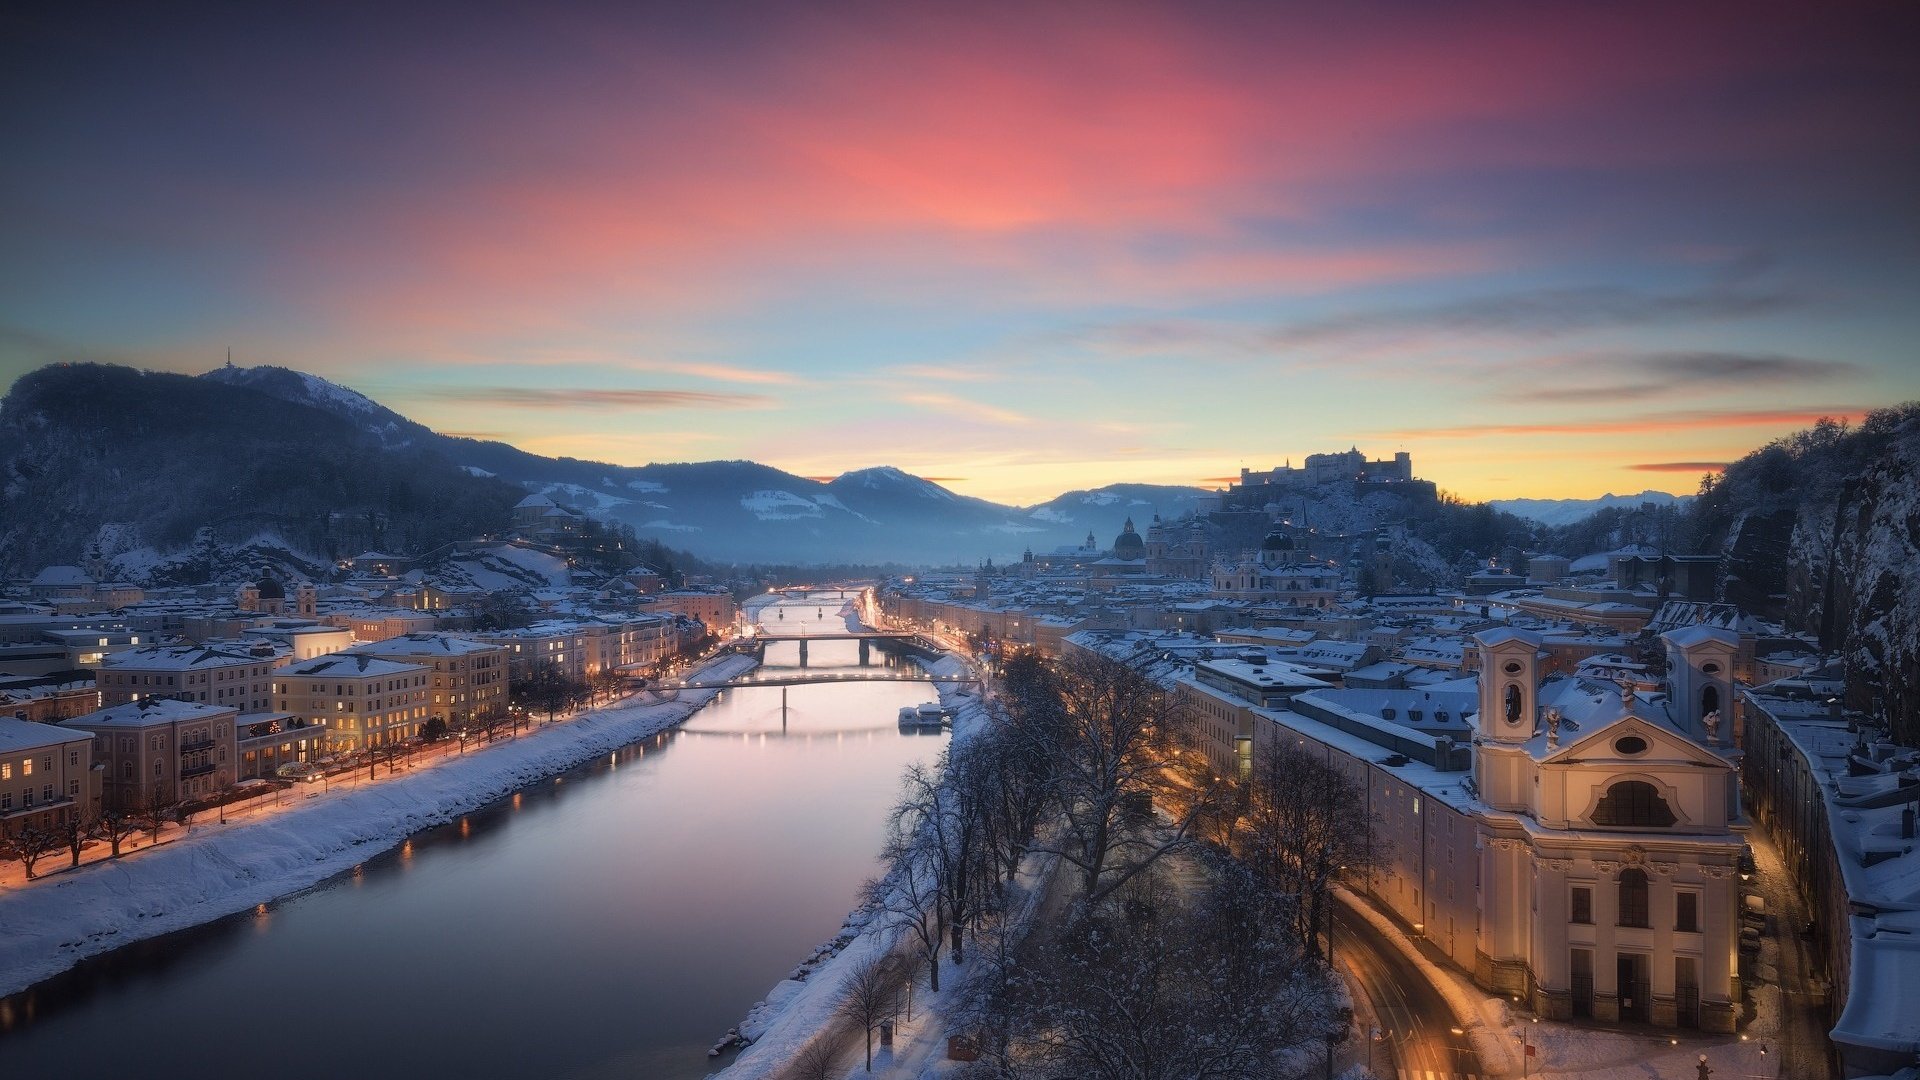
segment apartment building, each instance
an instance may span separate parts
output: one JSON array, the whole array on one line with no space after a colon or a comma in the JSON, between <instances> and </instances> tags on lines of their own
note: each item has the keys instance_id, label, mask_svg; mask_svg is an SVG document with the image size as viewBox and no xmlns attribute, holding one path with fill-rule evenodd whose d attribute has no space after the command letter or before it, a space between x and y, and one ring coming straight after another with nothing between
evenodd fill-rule
<instances>
[{"instance_id":1,"label":"apartment building","mask_svg":"<svg viewBox=\"0 0 1920 1080\"><path fill-rule=\"evenodd\" d=\"M393 745L418 736L429 714L431 670L421 664L394 661L362 653L340 653L282 666L274 671L273 693L276 710L301 723L316 723L326 728L331 749L352 752Z\"/></svg>"},{"instance_id":2,"label":"apartment building","mask_svg":"<svg viewBox=\"0 0 1920 1080\"><path fill-rule=\"evenodd\" d=\"M101 806L128 810L151 809L213 794L235 783L235 731L238 708L159 697L144 697L68 720L64 726L91 736L93 760L101 766Z\"/></svg>"},{"instance_id":3,"label":"apartment building","mask_svg":"<svg viewBox=\"0 0 1920 1080\"><path fill-rule=\"evenodd\" d=\"M61 823L75 813L88 818L97 811L100 799L100 776L93 768L92 738L88 733L0 716L0 830L15 832L25 828L47 827Z\"/></svg>"},{"instance_id":4,"label":"apartment building","mask_svg":"<svg viewBox=\"0 0 1920 1080\"><path fill-rule=\"evenodd\" d=\"M112 706L147 698L168 698L230 708L240 712L266 711L272 707L274 671L285 655L285 646L262 642L153 646L117 653L102 660L97 674L102 706Z\"/></svg>"},{"instance_id":5,"label":"apartment building","mask_svg":"<svg viewBox=\"0 0 1920 1080\"><path fill-rule=\"evenodd\" d=\"M503 715L508 703L508 648L471 637L429 633L414 633L355 646L347 652L372 656L404 664L418 665L430 671L428 717L440 719L452 731L464 730L476 722Z\"/></svg>"}]
</instances>

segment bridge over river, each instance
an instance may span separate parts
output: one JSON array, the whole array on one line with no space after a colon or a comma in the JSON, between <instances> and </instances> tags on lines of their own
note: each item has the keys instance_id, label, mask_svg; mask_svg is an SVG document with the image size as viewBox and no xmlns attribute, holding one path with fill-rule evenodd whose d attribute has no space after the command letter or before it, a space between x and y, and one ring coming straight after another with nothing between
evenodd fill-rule
<instances>
[{"instance_id":1,"label":"bridge over river","mask_svg":"<svg viewBox=\"0 0 1920 1080\"><path fill-rule=\"evenodd\" d=\"M771 643L794 642L798 644L798 667L809 667L809 643L821 641L859 641L859 664L864 667L871 663L871 650L877 644L882 650L907 652L933 659L943 652L941 646L912 631L877 629L854 629L796 633L762 629L751 637L734 643L732 647L743 651L751 649L756 657L764 661L766 646Z\"/></svg>"}]
</instances>

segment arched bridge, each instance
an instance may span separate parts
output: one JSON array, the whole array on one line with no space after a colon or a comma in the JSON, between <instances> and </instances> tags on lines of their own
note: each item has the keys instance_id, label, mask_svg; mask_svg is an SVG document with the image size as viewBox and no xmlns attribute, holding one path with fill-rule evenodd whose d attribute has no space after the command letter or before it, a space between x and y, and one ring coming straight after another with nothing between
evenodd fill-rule
<instances>
[{"instance_id":1,"label":"arched bridge","mask_svg":"<svg viewBox=\"0 0 1920 1080\"><path fill-rule=\"evenodd\" d=\"M750 647L763 661L765 645L771 642L798 642L799 667L809 666L809 642L851 640L859 642L859 664L866 667L871 661L871 649L877 641L883 650L891 649L923 655L931 659L942 652L940 646L911 631L870 629L829 631L814 633L794 633L762 629L749 638L736 643L736 647Z\"/></svg>"}]
</instances>

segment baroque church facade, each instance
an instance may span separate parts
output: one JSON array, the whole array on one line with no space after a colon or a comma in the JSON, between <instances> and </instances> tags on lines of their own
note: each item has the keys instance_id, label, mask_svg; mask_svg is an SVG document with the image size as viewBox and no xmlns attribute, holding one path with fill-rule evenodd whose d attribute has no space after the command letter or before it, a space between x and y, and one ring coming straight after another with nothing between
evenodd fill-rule
<instances>
[{"instance_id":1,"label":"baroque church facade","mask_svg":"<svg viewBox=\"0 0 1920 1080\"><path fill-rule=\"evenodd\" d=\"M1541 682L1541 638L1527 631L1503 628L1476 635L1481 656L1479 725L1474 742L1475 852L1462 854L1475 869L1481 908L1473 974L1483 988L1529 999L1540 1015L1733 1031L1739 1002L1737 962L1741 867L1747 821L1741 808L1733 727L1718 712L1729 701L1736 636L1718 628L1694 627L1665 635L1670 674L1664 685L1599 689L1573 678Z\"/></svg>"}]
</instances>

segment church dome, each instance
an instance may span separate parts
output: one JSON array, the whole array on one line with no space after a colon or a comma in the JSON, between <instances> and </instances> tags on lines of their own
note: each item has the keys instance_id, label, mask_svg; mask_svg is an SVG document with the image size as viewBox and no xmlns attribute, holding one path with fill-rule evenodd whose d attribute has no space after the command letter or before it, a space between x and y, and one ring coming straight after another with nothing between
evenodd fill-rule
<instances>
[{"instance_id":1,"label":"church dome","mask_svg":"<svg viewBox=\"0 0 1920 1080\"><path fill-rule=\"evenodd\" d=\"M1280 530L1274 530L1267 535L1260 546L1262 551L1277 551L1288 552L1294 550L1294 542L1291 536Z\"/></svg>"},{"instance_id":2,"label":"church dome","mask_svg":"<svg viewBox=\"0 0 1920 1080\"><path fill-rule=\"evenodd\" d=\"M1123 530L1116 538L1113 544L1113 557L1125 560L1137 560L1145 557L1145 542L1136 531L1130 516L1126 521Z\"/></svg>"},{"instance_id":3,"label":"church dome","mask_svg":"<svg viewBox=\"0 0 1920 1080\"><path fill-rule=\"evenodd\" d=\"M286 595L284 588L279 582L270 576L263 576L254 586L260 599L284 599Z\"/></svg>"}]
</instances>

